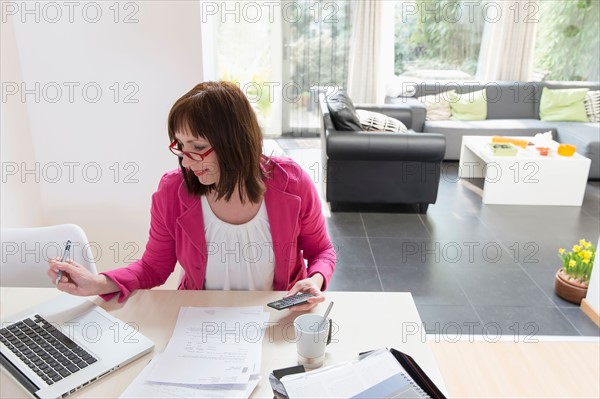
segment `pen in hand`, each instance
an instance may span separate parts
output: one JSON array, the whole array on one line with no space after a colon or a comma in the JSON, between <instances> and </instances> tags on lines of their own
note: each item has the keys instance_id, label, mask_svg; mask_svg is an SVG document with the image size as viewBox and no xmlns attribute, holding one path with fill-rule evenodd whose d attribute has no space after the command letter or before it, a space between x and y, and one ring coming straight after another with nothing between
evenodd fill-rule
<instances>
[{"instance_id":1,"label":"pen in hand","mask_svg":"<svg viewBox=\"0 0 600 399\"><path fill-rule=\"evenodd\" d=\"M66 243L65 249L62 256L60 260L60 262L65 262L69 254L71 245L71 241L69 239ZM62 277L64 271L60 270L59 269L55 283L55 285L58 285Z\"/></svg>"}]
</instances>

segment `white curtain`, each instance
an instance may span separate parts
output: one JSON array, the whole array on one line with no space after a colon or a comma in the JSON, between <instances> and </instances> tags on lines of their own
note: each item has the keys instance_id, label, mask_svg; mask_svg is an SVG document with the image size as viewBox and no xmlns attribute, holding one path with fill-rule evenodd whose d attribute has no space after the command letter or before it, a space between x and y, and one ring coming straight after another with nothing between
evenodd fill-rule
<instances>
[{"instance_id":1,"label":"white curtain","mask_svg":"<svg viewBox=\"0 0 600 399\"><path fill-rule=\"evenodd\" d=\"M377 0L361 0L352 3L352 38L350 42L348 79L347 88L350 97L354 103L383 103L385 96L385 83L393 76L394 60L394 51L393 10L394 2Z\"/></svg>"},{"instance_id":2,"label":"white curtain","mask_svg":"<svg viewBox=\"0 0 600 399\"><path fill-rule=\"evenodd\" d=\"M499 11L495 17L490 10L484 28L477 71L477 79L487 81L496 80L529 81L532 75L533 69L536 28L535 18L528 18L525 11L531 9L534 3L539 11L538 0L495 1L495 8ZM515 12L517 8L522 12L515 16Z\"/></svg>"}]
</instances>

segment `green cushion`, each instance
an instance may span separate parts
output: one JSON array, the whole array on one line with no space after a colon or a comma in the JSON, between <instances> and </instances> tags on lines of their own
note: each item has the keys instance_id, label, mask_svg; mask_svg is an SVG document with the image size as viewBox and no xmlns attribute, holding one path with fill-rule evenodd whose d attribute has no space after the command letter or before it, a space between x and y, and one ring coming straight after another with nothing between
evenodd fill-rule
<instances>
[{"instance_id":1,"label":"green cushion","mask_svg":"<svg viewBox=\"0 0 600 399\"><path fill-rule=\"evenodd\" d=\"M558 89L554 90L544 87L542 93L540 104L540 119L544 121L567 121L590 122L585 109L584 100L589 89L585 88L571 89Z\"/></svg>"},{"instance_id":2,"label":"green cushion","mask_svg":"<svg viewBox=\"0 0 600 399\"><path fill-rule=\"evenodd\" d=\"M487 116L487 106L485 90L482 90L469 93L459 94L452 90L447 93L448 99L450 103L451 115L451 119L456 120L464 120L468 121L485 120Z\"/></svg>"}]
</instances>

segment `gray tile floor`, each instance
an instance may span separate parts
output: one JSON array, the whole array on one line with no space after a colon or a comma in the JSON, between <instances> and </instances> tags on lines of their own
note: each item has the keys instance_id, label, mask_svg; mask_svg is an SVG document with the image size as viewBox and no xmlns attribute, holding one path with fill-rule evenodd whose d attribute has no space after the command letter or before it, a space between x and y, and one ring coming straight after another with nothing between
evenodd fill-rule
<instances>
[{"instance_id":1,"label":"gray tile floor","mask_svg":"<svg viewBox=\"0 0 600 399\"><path fill-rule=\"evenodd\" d=\"M581 238L597 242L600 232L600 182L588 182L583 207L483 205L480 197L456 178L457 162L446 162L443 167L437 203L430 206L426 215L420 215L410 207L383 213L378 209L360 209L333 213L327 219L328 230L337 249L338 263L329 289L343 291L411 291L428 333L451 337L479 334L492 338L500 334L523 341L546 335L599 336L600 330L579 308L557 297L553 290L554 274L561 264L556 251L561 247L569 248ZM277 144L313 176L322 194L319 139L283 137L277 140Z\"/></svg>"}]
</instances>

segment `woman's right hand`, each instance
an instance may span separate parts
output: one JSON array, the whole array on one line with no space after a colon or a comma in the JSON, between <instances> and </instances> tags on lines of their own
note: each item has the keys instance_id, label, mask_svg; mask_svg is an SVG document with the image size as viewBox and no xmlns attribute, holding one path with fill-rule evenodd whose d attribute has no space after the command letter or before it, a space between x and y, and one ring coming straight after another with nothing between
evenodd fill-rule
<instances>
[{"instance_id":1,"label":"woman's right hand","mask_svg":"<svg viewBox=\"0 0 600 399\"><path fill-rule=\"evenodd\" d=\"M73 295L82 296L98 295L106 293L119 291L114 282L103 275L94 275L84 267L71 260L67 260L67 262L62 262L57 258L53 258L49 260L49 268L47 273L53 284L56 284L58 289ZM57 283L56 281L59 271L63 271L62 277Z\"/></svg>"}]
</instances>

